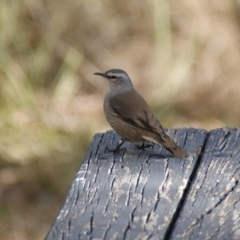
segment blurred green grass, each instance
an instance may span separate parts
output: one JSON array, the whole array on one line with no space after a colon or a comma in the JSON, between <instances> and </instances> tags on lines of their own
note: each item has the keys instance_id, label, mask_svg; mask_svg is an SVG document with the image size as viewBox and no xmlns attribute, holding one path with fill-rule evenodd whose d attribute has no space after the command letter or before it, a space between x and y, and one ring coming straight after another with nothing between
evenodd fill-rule
<instances>
[{"instance_id":1,"label":"blurred green grass","mask_svg":"<svg viewBox=\"0 0 240 240\"><path fill-rule=\"evenodd\" d=\"M210 1L204 0L200 2L185 0L180 3L175 1L153 0L149 2L131 1L112 2L108 0L104 1L63 0L59 1L3 0L0 4L0 171L0 239L43 239L55 217L86 152L94 133L104 131L109 128L103 116L102 105L105 89L105 83L92 75L97 70L105 71L112 68L122 68L128 72L137 88L148 101L165 127L199 127L209 129L226 126L238 126L240 117L237 105L239 101L240 51L240 38L238 1Z\"/></svg>"}]
</instances>

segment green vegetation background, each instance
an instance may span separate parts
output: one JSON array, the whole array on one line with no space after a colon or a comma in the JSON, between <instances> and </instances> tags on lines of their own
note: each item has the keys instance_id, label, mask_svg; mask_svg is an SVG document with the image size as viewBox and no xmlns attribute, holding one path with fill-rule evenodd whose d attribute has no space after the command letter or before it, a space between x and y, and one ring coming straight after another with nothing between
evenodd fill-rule
<instances>
[{"instance_id":1,"label":"green vegetation background","mask_svg":"<svg viewBox=\"0 0 240 240\"><path fill-rule=\"evenodd\" d=\"M122 68L128 72L137 88L149 103L165 127L190 127L210 129L227 126L238 126L240 117L239 104L240 94L240 28L239 1L235 0L222 1L216 0L204 0L198 1L186 0L180 1L169 0L133 1L57 0L0 0L0 163L0 239L43 239L50 227L66 195L94 134L110 128L107 124L102 111L102 106L105 90L105 82L92 74L97 71L105 71L112 68Z\"/></svg>"}]
</instances>

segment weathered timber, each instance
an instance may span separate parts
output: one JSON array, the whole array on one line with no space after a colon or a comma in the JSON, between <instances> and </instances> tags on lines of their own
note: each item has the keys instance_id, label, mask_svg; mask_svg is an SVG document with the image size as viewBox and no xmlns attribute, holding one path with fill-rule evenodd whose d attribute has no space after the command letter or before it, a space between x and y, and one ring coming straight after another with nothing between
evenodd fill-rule
<instances>
[{"instance_id":1,"label":"weathered timber","mask_svg":"<svg viewBox=\"0 0 240 240\"><path fill-rule=\"evenodd\" d=\"M175 141L189 153L189 157L181 159L171 157L170 153L159 145L141 150L126 142L123 146L126 149L116 154L108 152L106 148L114 148L119 141L118 136L112 131L102 134L95 135L84 161L73 182L65 202L62 207L46 238L47 240L58 239L197 239L239 239L240 222L240 193L239 189L240 153L240 142L239 129L230 129L226 128L209 132L197 129L181 129L168 131Z\"/></svg>"},{"instance_id":2,"label":"weathered timber","mask_svg":"<svg viewBox=\"0 0 240 240\"><path fill-rule=\"evenodd\" d=\"M200 164L185 200L184 205L178 218L172 235L172 239L232 239L240 240L240 186L239 182L240 176L240 129L235 128L233 129L227 128L225 129L219 129L211 131L208 135L206 141Z\"/></svg>"}]
</instances>

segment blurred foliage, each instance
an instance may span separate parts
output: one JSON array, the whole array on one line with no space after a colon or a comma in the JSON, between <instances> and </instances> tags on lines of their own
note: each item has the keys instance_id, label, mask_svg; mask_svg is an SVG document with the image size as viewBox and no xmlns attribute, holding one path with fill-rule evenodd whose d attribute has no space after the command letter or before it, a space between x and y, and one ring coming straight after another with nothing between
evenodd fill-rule
<instances>
[{"instance_id":1,"label":"blurred foliage","mask_svg":"<svg viewBox=\"0 0 240 240\"><path fill-rule=\"evenodd\" d=\"M223 1L211 0L194 1L190 0L176 1L153 0L149 1L114 1L54 0L1 0L0 5L0 131L0 239L43 239L55 217L86 152L94 133L104 131L108 128L102 112L102 105L105 89L105 82L92 75L96 70L105 71L112 68L122 68L128 72L137 88L151 105L165 127L199 127L208 129L227 126L235 126L239 124L240 114L236 105L239 101L240 51L239 2L235 0Z\"/></svg>"}]
</instances>

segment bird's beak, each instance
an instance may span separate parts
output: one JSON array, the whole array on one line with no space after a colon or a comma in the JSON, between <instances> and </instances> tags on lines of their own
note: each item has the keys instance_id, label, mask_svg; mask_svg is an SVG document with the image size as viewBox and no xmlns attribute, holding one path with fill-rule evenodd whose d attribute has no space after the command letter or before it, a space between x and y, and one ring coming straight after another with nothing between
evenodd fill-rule
<instances>
[{"instance_id":1,"label":"bird's beak","mask_svg":"<svg viewBox=\"0 0 240 240\"><path fill-rule=\"evenodd\" d=\"M94 75L98 75L103 77L106 78L107 77L105 73L96 72L95 74L94 72Z\"/></svg>"}]
</instances>

